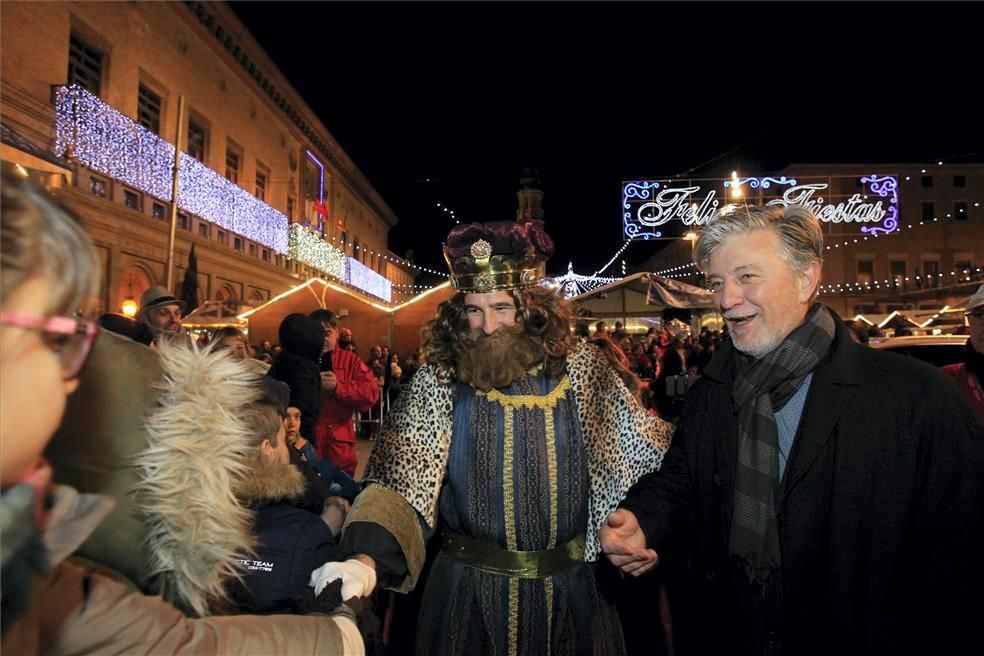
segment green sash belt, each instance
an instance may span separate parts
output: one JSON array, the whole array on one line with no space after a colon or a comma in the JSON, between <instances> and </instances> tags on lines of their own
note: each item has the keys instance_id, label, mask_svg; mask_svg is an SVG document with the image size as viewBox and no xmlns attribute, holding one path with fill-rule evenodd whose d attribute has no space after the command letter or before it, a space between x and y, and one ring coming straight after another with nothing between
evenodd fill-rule
<instances>
[{"instance_id":1,"label":"green sash belt","mask_svg":"<svg viewBox=\"0 0 984 656\"><path fill-rule=\"evenodd\" d=\"M467 566L489 573L517 578L537 579L550 577L584 561L585 534L581 534L568 542L548 550L536 551L512 551L493 546L468 537L445 530L442 534L442 549L447 556Z\"/></svg>"}]
</instances>

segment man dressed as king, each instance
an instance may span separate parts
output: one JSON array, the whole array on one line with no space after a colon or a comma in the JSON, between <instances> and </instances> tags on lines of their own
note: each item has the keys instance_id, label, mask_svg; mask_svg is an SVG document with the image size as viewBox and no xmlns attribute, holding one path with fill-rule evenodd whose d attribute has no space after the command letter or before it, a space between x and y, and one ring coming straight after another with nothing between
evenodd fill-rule
<instances>
[{"instance_id":1,"label":"man dressed as king","mask_svg":"<svg viewBox=\"0 0 984 656\"><path fill-rule=\"evenodd\" d=\"M544 264L555 246L539 223L505 221L455 226L443 248L457 294L444 303L422 334L426 363L413 377L376 441L364 475L367 486L348 515L343 542L351 561L326 564L312 579L341 570L350 590L354 578L404 592L414 588L424 562L426 540L438 539L441 546L424 591L417 641L418 654L622 654L625 650L618 616L596 580L600 528L631 486L645 473L657 470L670 443L672 426L643 409L598 346L571 336L572 311L559 288L544 282Z\"/></svg>"}]
</instances>

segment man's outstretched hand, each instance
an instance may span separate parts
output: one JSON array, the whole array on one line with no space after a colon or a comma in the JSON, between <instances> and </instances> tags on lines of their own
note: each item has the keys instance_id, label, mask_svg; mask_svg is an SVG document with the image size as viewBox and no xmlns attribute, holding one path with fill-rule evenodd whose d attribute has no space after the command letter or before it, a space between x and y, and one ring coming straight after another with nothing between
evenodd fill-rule
<instances>
[{"instance_id":1,"label":"man's outstretched hand","mask_svg":"<svg viewBox=\"0 0 984 656\"><path fill-rule=\"evenodd\" d=\"M609 515L599 534L602 551L613 565L626 575L639 576L650 570L658 564L659 558L654 550L646 548L646 538L635 515L627 509L619 509Z\"/></svg>"}]
</instances>

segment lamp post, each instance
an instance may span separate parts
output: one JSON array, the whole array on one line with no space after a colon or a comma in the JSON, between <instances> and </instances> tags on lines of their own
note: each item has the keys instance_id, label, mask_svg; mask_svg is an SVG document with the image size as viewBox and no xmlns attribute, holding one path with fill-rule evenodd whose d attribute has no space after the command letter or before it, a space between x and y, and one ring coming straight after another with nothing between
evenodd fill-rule
<instances>
[{"instance_id":1,"label":"lamp post","mask_svg":"<svg viewBox=\"0 0 984 656\"><path fill-rule=\"evenodd\" d=\"M694 258L695 243L698 237L697 233L694 231L689 231L685 234L684 239L690 242L690 261L693 262ZM698 270L697 273L697 278L696 285L701 286L702 273Z\"/></svg>"},{"instance_id":2,"label":"lamp post","mask_svg":"<svg viewBox=\"0 0 984 656\"><path fill-rule=\"evenodd\" d=\"M731 181L732 185L731 198L736 199L743 197L743 192L740 186L737 171L732 171Z\"/></svg>"},{"instance_id":3,"label":"lamp post","mask_svg":"<svg viewBox=\"0 0 984 656\"><path fill-rule=\"evenodd\" d=\"M691 260L694 252L695 244L696 240L698 236L696 232L693 231L689 231L685 234L684 239L690 242L691 253Z\"/></svg>"},{"instance_id":4,"label":"lamp post","mask_svg":"<svg viewBox=\"0 0 984 656\"><path fill-rule=\"evenodd\" d=\"M172 189L167 261L166 266L166 288L170 294L173 289L174 265L174 253L178 208L178 195L179 169L185 112L185 97L181 94L178 98L178 110L176 134L174 148L174 162L172 172Z\"/></svg>"}]
</instances>

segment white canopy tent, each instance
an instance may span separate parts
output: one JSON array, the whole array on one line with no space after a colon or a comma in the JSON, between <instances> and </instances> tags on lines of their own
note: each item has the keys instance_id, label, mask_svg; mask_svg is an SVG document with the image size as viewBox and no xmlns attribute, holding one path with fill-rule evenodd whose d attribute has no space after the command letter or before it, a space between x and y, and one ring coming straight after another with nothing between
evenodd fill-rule
<instances>
[{"instance_id":1,"label":"white canopy tent","mask_svg":"<svg viewBox=\"0 0 984 656\"><path fill-rule=\"evenodd\" d=\"M592 320L621 321L630 332L643 331L652 325L661 326L662 310L669 308L691 310L696 317L716 313L710 291L673 279L646 272L640 272L571 298L582 320Z\"/></svg>"}]
</instances>

